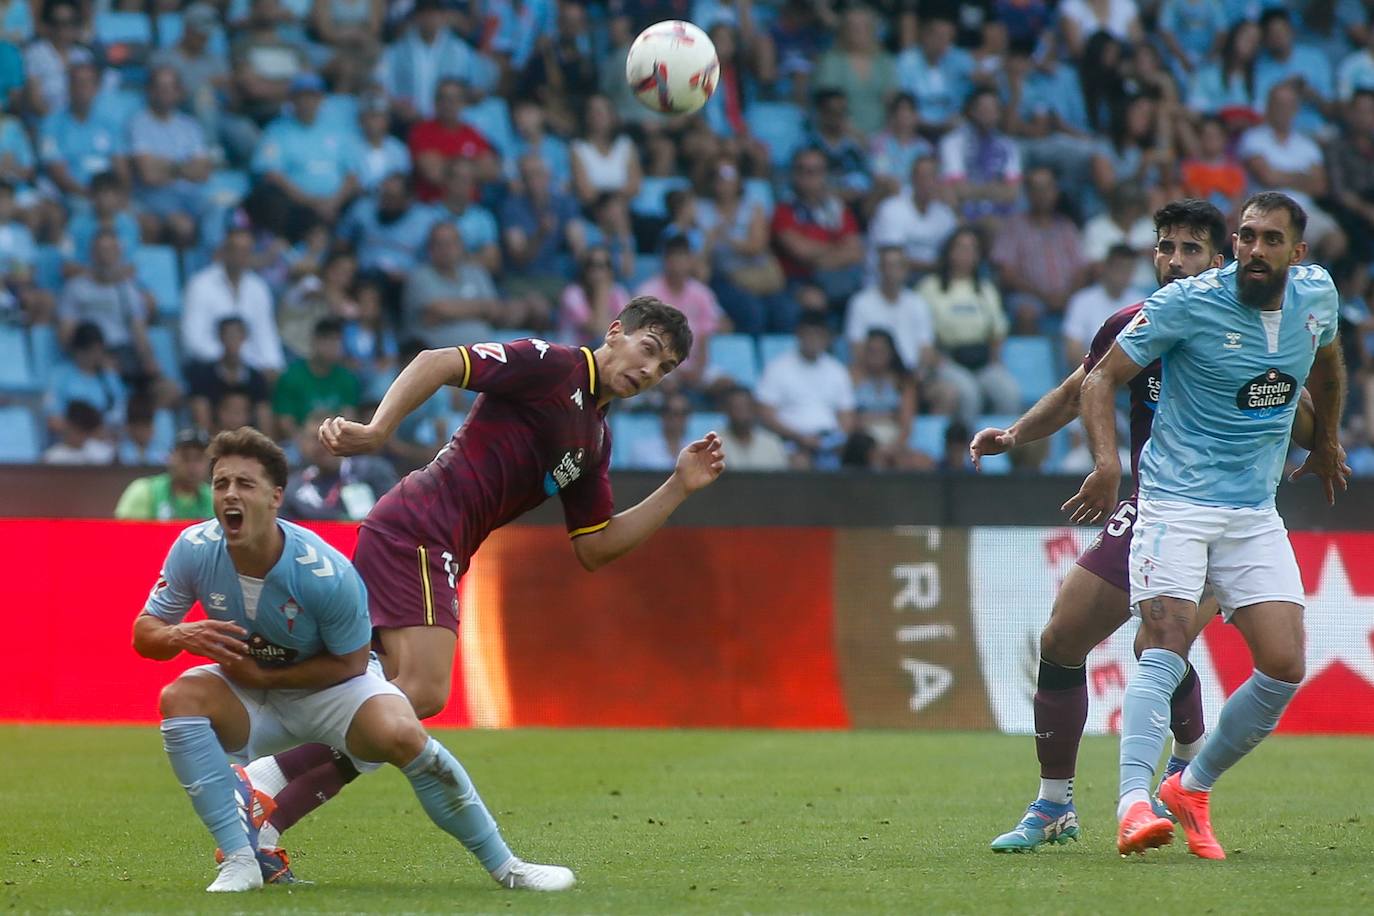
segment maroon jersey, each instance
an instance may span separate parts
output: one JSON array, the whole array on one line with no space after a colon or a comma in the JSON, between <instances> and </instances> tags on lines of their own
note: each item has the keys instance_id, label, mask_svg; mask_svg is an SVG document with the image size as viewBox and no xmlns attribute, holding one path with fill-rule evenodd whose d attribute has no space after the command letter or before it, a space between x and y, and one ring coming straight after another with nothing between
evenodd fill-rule
<instances>
[{"instance_id":1,"label":"maroon jersey","mask_svg":"<svg viewBox=\"0 0 1374 916\"><path fill-rule=\"evenodd\" d=\"M461 575L480 544L493 531L558 493L562 502L568 530L573 537L604 529L614 509L609 477L610 435L604 412L597 404L599 385L592 351L555 345L534 338L506 343L483 343L457 348L465 364L461 387L480 392L465 422L428 465L409 474L379 501L363 522L363 528L396 539L443 546L452 553L452 574Z\"/></svg>"},{"instance_id":2,"label":"maroon jersey","mask_svg":"<svg viewBox=\"0 0 1374 916\"><path fill-rule=\"evenodd\" d=\"M1140 455L1149 436L1160 393L1161 375L1161 361L1155 360L1129 382L1130 400L1130 441L1132 474L1138 486ZM1110 349L1119 334L1144 306L1143 302L1130 305L1116 312L1105 321L1095 336L1083 361L1084 370L1091 371Z\"/></svg>"}]
</instances>

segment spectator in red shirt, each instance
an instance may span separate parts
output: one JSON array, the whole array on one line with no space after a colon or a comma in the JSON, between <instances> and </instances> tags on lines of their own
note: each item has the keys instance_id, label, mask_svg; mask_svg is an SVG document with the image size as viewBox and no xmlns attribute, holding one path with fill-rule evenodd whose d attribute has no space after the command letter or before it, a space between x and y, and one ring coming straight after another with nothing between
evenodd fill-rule
<instances>
[{"instance_id":1,"label":"spectator in red shirt","mask_svg":"<svg viewBox=\"0 0 1374 916\"><path fill-rule=\"evenodd\" d=\"M415 170L415 197L421 202L432 203L444 194L448 164L456 158L474 161L480 182L497 181L500 177L500 164L492 145L478 130L460 120L465 100L465 90L461 82L451 77L439 80L436 90L434 118L417 123L409 134L409 146Z\"/></svg>"},{"instance_id":2,"label":"spectator in red shirt","mask_svg":"<svg viewBox=\"0 0 1374 916\"><path fill-rule=\"evenodd\" d=\"M820 150L807 147L793 157L791 168L793 198L776 208L771 227L773 241L793 293L804 310L838 308L862 286L863 243L855 216L828 185L826 156Z\"/></svg>"}]
</instances>

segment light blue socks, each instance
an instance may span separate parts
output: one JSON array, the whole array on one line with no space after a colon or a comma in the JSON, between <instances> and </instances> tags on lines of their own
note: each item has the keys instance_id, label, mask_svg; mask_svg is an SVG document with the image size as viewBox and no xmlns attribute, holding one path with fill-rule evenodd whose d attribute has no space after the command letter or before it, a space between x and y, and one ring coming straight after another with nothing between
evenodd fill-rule
<instances>
[{"instance_id":1,"label":"light blue socks","mask_svg":"<svg viewBox=\"0 0 1374 916\"><path fill-rule=\"evenodd\" d=\"M243 849L252 852L245 826L240 815L229 761L207 717L167 717L161 724L164 747L178 780L187 793L195 811L226 856Z\"/></svg>"},{"instance_id":2,"label":"light blue socks","mask_svg":"<svg viewBox=\"0 0 1374 916\"><path fill-rule=\"evenodd\" d=\"M1184 788L1195 791L1210 791L1221 775L1248 753L1275 729L1284 710L1301 685L1281 681L1254 670L1251 675L1223 705L1216 728L1208 738L1202 750L1185 770L1181 778Z\"/></svg>"},{"instance_id":3,"label":"light blue socks","mask_svg":"<svg viewBox=\"0 0 1374 916\"><path fill-rule=\"evenodd\" d=\"M442 744L431 736L424 749L417 758L402 769L426 812L436 825L460 841L489 872L494 872L513 858L513 854L500 835L498 827L479 796L468 775L460 764Z\"/></svg>"},{"instance_id":4,"label":"light blue socks","mask_svg":"<svg viewBox=\"0 0 1374 916\"><path fill-rule=\"evenodd\" d=\"M1170 727L1172 695L1187 673L1187 661L1172 651L1159 648L1148 648L1142 653L1137 670L1127 687L1123 701L1120 752L1120 788L1118 818L1136 801L1148 800L1154 777L1155 767L1161 755Z\"/></svg>"}]
</instances>

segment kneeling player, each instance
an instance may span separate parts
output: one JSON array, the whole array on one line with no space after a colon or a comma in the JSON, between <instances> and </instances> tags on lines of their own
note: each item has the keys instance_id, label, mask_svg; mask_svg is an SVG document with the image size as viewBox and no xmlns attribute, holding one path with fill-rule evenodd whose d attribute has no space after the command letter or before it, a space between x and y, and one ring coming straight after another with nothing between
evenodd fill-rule
<instances>
[{"instance_id":1,"label":"kneeling player","mask_svg":"<svg viewBox=\"0 0 1374 916\"><path fill-rule=\"evenodd\" d=\"M371 627L364 584L350 563L315 534L277 518L288 466L281 449L254 429L220 433L210 447L215 520L190 526L178 537L134 629L134 650L147 657L166 661L185 651L216 662L189 670L161 692L163 743L176 775L224 855L210 892L244 891L262 887L267 863L259 864L256 821L240 812L251 791L230 766L229 755L245 760L311 739L340 749L356 770L368 771L389 762L402 770L431 820L466 846L503 887L561 891L573 885L575 876L567 868L526 863L512 854L462 766L442 745L425 732L404 694L383 677L374 657L370 662ZM210 619L187 624L181 621L197 600Z\"/></svg>"}]
</instances>

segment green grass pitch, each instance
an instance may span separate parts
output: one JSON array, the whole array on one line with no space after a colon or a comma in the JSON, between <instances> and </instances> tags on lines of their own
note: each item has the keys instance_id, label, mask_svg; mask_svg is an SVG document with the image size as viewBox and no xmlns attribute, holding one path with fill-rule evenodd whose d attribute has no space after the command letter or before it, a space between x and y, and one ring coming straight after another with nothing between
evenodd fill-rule
<instances>
[{"instance_id":1,"label":"green grass pitch","mask_svg":"<svg viewBox=\"0 0 1374 916\"><path fill-rule=\"evenodd\" d=\"M1014 823L1034 791L1036 773L1031 740L984 734L594 731L440 732L439 737L466 763L516 851L529 859L567 864L578 872L580 887L561 895L516 894L498 889L462 849L428 822L399 772L386 770L361 780L286 836L298 874L317 884L213 899L202 891L213 875L211 844L170 772L155 729L0 727L0 911L619 913L1246 913L1374 913L1374 816L1369 809L1374 742L1354 739L1273 738L1223 780L1214 803L1214 824L1231 858L1216 864L1187 856L1182 840L1143 859L1121 860L1114 851L1115 740L1095 738L1084 743L1077 794L1084 841L1027 855L993 855L987 842Z\"/></svg>"}]
</instances>

